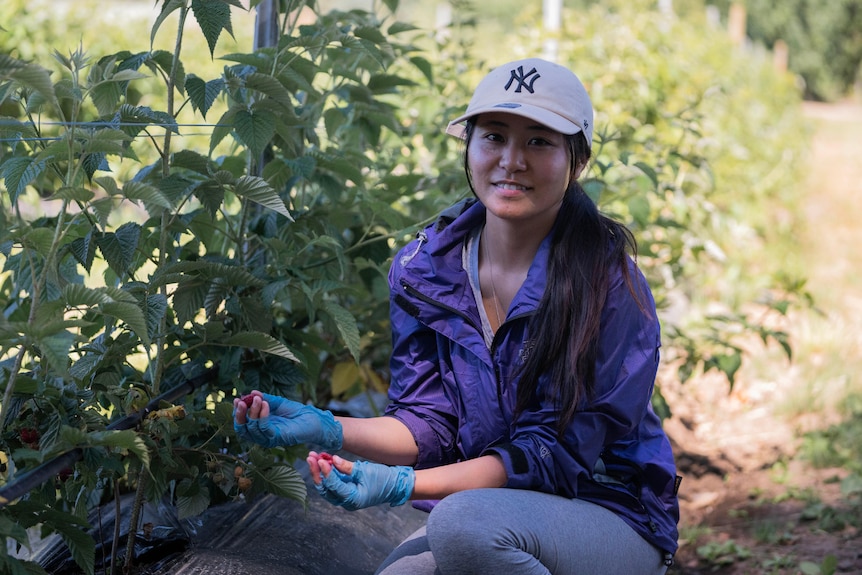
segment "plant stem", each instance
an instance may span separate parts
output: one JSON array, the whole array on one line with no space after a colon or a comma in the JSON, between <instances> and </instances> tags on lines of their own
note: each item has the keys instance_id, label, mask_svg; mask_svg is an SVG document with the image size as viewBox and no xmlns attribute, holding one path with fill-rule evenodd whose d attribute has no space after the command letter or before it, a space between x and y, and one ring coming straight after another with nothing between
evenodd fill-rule
<instances>
[{"instance_id":1,"label":"plant stem","mask_svg":"<svg viewBox=\"0 0 862 575\"><path fill-rule=\"evenodd\" d=\"M139 471L138 483L134 502L132 510L126 547L126 553L123 571L124 575L129 575L131 572L135 540L143 502L147 476L145 466L141 463Z\"/></svg>"}]
</instances>

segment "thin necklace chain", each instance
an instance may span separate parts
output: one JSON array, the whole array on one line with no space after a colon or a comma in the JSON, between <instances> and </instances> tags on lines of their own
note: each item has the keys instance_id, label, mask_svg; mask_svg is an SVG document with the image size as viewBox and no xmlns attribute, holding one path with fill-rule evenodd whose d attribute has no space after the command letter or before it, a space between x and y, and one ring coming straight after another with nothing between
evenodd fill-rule
<instances>
[{"instance_id":1,"label":"thin necklace chain","mask_svg":"<svg viewBox=\"0 0 862 575\"><path fill-rule=\"evenodd\" d=\"M502 323L501 318L500 308L494 280L494 267L484 237L480 239L487 261L489 270L489 275L492 291L492 296L498 328Z\"/></svg>"}]
</instances>

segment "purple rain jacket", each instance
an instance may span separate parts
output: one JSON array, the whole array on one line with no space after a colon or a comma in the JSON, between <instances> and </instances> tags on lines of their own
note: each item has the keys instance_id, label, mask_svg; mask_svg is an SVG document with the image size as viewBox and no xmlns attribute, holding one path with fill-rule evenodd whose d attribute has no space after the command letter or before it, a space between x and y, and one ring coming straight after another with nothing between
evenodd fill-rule
<instances>
[{"instance_id":1,"label":"purple rain jacket","mask_svg":"<svg viewBox=\"0 0 862 575\"><path fill-rule=\"evenodd\" d=\"M660 332L658 320L647 316L633 299L619 270L612 272L609 290L601 318L600 348L597 361L595 394L580 409L561 439L556 433L554 405L543 401L513 421L518 371L523 354L542 352L530 349L527 327L545 289L550 236L545 239L489 350L482 336L479 312L462 258L464 244L470 231L485 222L485 207L470 201L464 209L445 214L397 254L389 273L393 339L388 414L406 424L418 445L417 468L427 468L496 453L504 463L508 479L506 487L536 490L591 501L615 512L670 559L677 549L679 508L676 493L678 485L670 444L650 403L659 360ZM631 261L632 280L648 294L649 309L655 308L644 277Z\"/></svg>"}]
</instances>

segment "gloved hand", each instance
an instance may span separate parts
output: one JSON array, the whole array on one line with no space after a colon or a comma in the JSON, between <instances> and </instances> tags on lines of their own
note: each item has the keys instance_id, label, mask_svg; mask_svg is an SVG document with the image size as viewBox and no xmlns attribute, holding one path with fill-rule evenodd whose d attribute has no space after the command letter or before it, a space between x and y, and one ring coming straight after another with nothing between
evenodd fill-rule
<instances>
[{"instance_id":1,"label":"gloved hand","mask_svg":"<svg viewBox=\"0 0 862 575\"><path fill-rule=\"evenodd\" d=\"M234 429L239 437L266 447L291 446L308 443L318 445L326 449L335 451L342 448L343 435L341 424L335 420L331 412L323 410L278 396L253 392L255 396L251 407L247 407L243 401L237 398L234 403Z\"/></svg>"},{"instance_id":2,"label":"gloved hand","mask_svg":"<svg viewBox=\"0 0 862 575\"><path fill-rule=\"evenodd\" d=\"M412 467L402 466L391 466L364 461L349 462L337 456L333 458L332 465L317 460L315 452L310 452L309 462L318 493L325 499L331 503L352 511L386 503L394 507L406 503L412 494L415 480L415 473ZM315 465L322 473L315 473Z\"/></svg>"}]
</instances>

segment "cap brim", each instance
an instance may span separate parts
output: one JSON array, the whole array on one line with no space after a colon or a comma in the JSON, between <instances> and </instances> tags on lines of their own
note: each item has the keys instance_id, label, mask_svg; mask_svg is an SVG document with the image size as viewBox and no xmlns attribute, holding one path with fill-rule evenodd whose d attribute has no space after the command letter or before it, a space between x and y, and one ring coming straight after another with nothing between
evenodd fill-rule
<instances>
[{"instance_id":1,"label":"cap brim","mask_svg":"<svg viewBox=\"0 0 862 575\"><path fill-rule=\"evenodd\" d=\"M557 114L539 107L522 104L511 104L503 103L484 107L470 111L449 122L445 130L447 134L461 138L465 138L465 129L464 122L473 117L483 113L494 112L512 114L533 120L551 129L566 135L571 135L582 131L581 127Z\"/></svg>"}]
</instances>

